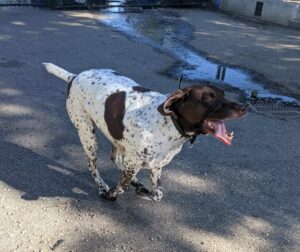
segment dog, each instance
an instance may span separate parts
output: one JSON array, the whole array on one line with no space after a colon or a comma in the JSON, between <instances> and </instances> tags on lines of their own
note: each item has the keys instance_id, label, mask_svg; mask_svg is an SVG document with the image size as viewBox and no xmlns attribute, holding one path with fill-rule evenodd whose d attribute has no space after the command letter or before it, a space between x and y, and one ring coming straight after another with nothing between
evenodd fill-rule
<instances>
[{"instance_id":1,"label":"dog","mask_svg":"<svg viewBox=\"0 0 300 252\"><path fill-rule=\"evenodd\" d=\"M211 135L227 145L231 144L233 137L233 132L229 133L226 129L224 121L229 119L240 118L246 113L246 106L224 99L224 91L212 85L196 85L177 90L169 96L144 88L131 79L121 75L110 69L94 69L85 71L77 75L71 73L51 63L43 63L47 71L68 82L67 103L67 110L70 118L77 130L84 150L88 157L88 167L99 190L99 194L108 200L113 201L128 188L130 184L134 186L137 194L142 197L156 202L162 199L161 171L163 167L170 163L174 156L180 152L184 143L189 140L193 142L198 135L205 134ZM95 132L96 126L105 135L112 145L111 159L122 172L121 178L116 187L110 189L101 176L96 166L97 156L97 144ZM140 169L149 169L152 190L149 190L135 177Z\"/></svg>"}]
</instances>

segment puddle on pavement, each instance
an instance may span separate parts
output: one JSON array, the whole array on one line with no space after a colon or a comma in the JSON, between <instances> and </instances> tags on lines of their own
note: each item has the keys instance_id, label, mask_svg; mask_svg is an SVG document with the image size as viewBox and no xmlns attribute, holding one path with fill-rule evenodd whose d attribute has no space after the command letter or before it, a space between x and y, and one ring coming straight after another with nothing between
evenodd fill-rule
<instances>
[{"instance_id":1,"label":"puddle on pavement","mask_svg":"<svg viewBox=\"0 0 300 252\"><path fill-rule=\"evenodd\" d=\"M300 102L291 97L280 95L275 92L265 89L264 84L253 80L253 75L245 70L213 62L200 55L197 51L187 45L187 42L193 37L193 27L189 24L181 20L179 16L166 11L156 10L152 10L141 13L103 13L104 17L99 21L143 43L145 43L159 50L163 51L176 58L179 63L169 72L172 76L177 78L181 76L185 79L194 81L199 80L209 80L216 84L225 84L244 91L247 98L250 97L253 91L257 92L259 98L269 98L281 100L287 102L293 102L300 105Z\"/></svg>"}]
</instances>

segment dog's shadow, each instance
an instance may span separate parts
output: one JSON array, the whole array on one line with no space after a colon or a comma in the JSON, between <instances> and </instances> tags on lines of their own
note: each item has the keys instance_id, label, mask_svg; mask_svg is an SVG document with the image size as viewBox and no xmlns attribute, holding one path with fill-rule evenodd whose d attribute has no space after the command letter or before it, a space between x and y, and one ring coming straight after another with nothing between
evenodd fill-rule
<instances>
[{"instance_id":1,"label":"dog's shadow","mask_svg":"<svg viewBox=\"0 0 300 252\"><path fill-rule=\"evenodd\" d=\"M66 197L79 198L98 197L95 188L91 182L93 181L88 179L88 171L84 172L77 171L64 166L52 160L37 154L31 150L9 142L0 141L0 180L9 186L24 193L21 197L27 200L35 200L41 197Z\"/></svg>"}]
</instances>

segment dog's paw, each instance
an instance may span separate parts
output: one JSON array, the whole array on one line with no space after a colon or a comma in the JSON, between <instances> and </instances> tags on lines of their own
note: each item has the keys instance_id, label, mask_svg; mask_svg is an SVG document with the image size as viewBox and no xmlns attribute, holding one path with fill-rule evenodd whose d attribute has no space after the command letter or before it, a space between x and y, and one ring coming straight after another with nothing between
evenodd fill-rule
<instances>
[{"instance_id":1,"label":"dog's paw","mask_svg":"<svg viewBox=\"0 0 300 252\"><path fill-rule=\"evenodd\" d=\"M105 199L111 201L116 201L117 199L117 195L114 194L114 190L112 189L109 190L109 191L102 194L100 196Z\"/></svg>"},{"instance_id":2,"label":"dog's paw","mask_svg":"<svg viewBox=\"0 0 300 252\"><path fill-rule=\"evenodd\" d=\"M105 189L107 188L102 188L102 187L98 189L98 193L101 197L102 196L107 193L108 193L110 189L109 188Z\"/></svg>"},{"instance_id":3,"label":"dog's paw","mask_svg":"<svg viewBox=\"0 0 300 252\"><path fill-rule=\"evenodd\" d=\"M143 199L148 200L152 200L151 197L151 193L148 189L143 186L138 186L140 187L137 187L135 191L138 196Z\"/></svg>"},{"instance_id":4,"label":"dog's paw","mask_svg":"<svg viewBox=\"0 0 300 252\"><path fill-rule=\"evenodd\" d=\"M137 187L135 191L136 191L136 193L140 196L150 196L151 194L149 190L147 188L143 187Z\"/></svg>"},{"instance_id":5,"label":"dog's paw","mask_svg":"<svg viewBox=\"0 0 300 252\"><path fill-rule=\"evenodd\" d=\"M117 199L117 197L116 196L112 196L108 193L104 193L106 194L102 194L101 197L109 201L116 201Z\"/></svg>"},{"instance_id":6,"label":"dog's paw","mask_svg":"<svg viewBox=\"0 0 300 252\"><path fill-rule=\"evenodd\" d=\"M109 201L113 201L112 202L117 200L117 197L115 196L111 196L107 193L102 195L101 196L101 197Z\"/></svg>"},{"instance_id":7,"label":"dog's paw","mask_svg":"<svg viewBox=\"0 0 300 252\"><path fill-rule=\"evenodd\" d=\"M161 201L161 200L163 196L163 195L162 191L158 190L153 192L152 193L151 197L152 201L157 202Z\"/></svg>"}]
</instances>

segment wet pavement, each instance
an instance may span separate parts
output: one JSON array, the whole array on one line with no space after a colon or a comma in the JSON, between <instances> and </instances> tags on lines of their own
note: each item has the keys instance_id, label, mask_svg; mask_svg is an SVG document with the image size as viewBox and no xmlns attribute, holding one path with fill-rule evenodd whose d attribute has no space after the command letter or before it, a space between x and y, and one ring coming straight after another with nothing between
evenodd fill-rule
<instances>
[{"instance_id":1,"label":"wet pavement","mask_svg":"<svg viewBox=\"0 0 300 252\"><path fill-rule=\"evenodd\" d=\"M281 100L287 102L293 102L300 105L299 101L292 97L282 95L274 90L267 89L264 82L256 81L254 79L263 79L261 75L251 73L249 71L236 67L232 67L221 62L215 62L208 59L195 49L188 45L189 40L193 37L193 26L183 21L180 16L170 12L161 10L159 11L144 11L140 13L133 13L121 7L117 7L104 14L105 18L101 18L101 22L130 37L142 43L145 43L174 57L179 62L167 71L172 76L178 78L182 75L185 80L198 81L210 81L218 85L226 85L241 90L248 99L254 92L257 93L259 98L268 98Z\"/></svg>"}]
</instances>

